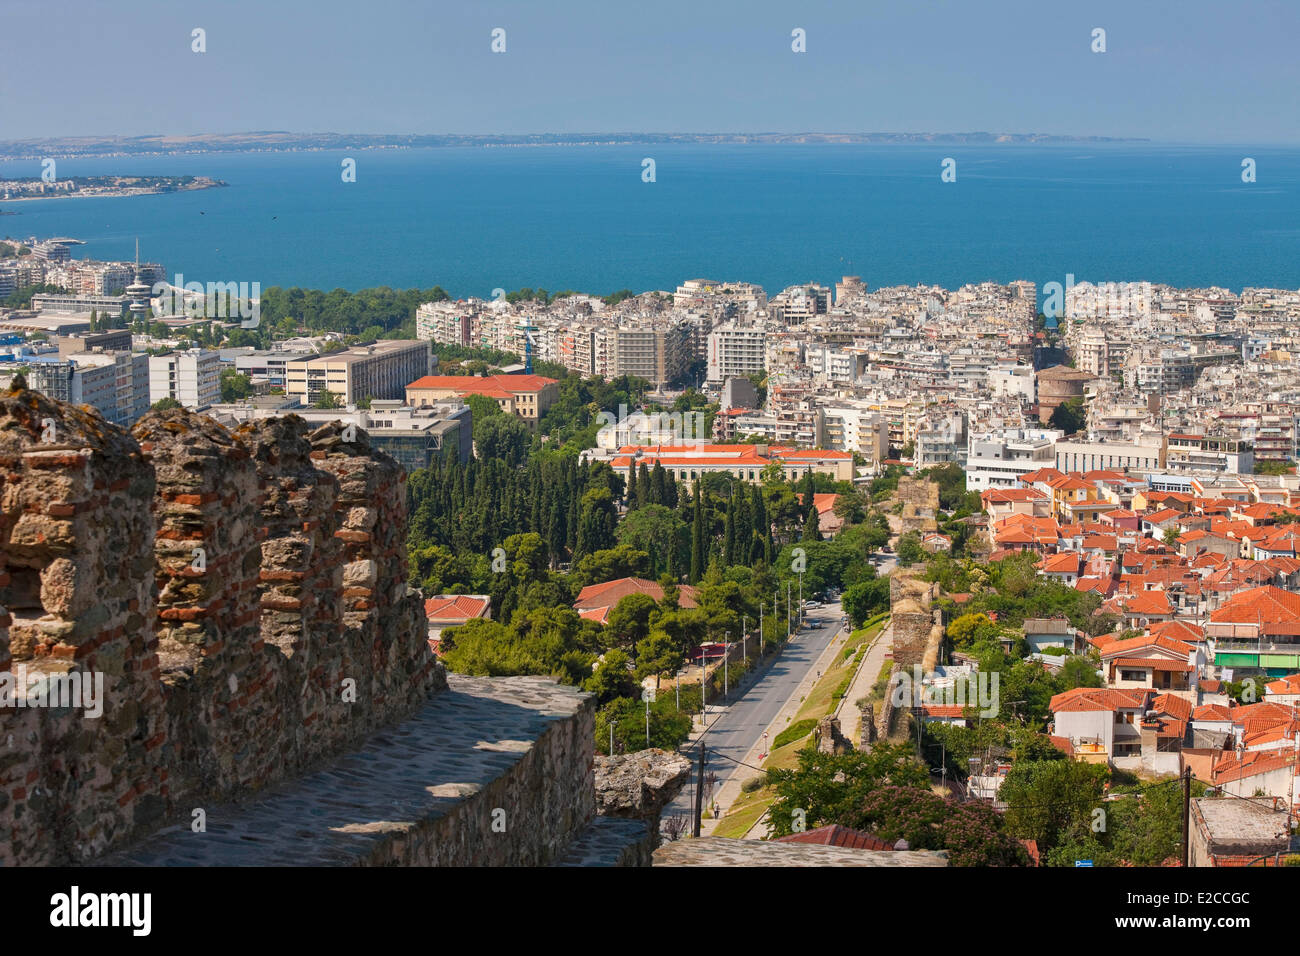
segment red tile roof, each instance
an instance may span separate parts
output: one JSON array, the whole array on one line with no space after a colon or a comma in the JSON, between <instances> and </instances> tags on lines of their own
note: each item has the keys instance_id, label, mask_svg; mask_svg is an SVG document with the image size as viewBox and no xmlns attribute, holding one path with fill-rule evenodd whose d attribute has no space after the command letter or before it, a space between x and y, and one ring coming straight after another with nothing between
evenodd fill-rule
<instances>
[{"instance_id":1,"label":"red tile roof","mask_svg":"<svg viewBox=\"0 0 1300 956\"><path fill-rule=\"evenodd\" d=\"M437 375L425 376L408 384L406 389L444 391L453 390L461 394L478 394L492 397L503 398L514 394L539 391L548 385L556 384L557 380L535 375L504 375L470 376Z\"/></svg>"},{"instance_id":2,"label":"red tile roof","mask_svg":"<svg viewBox=\"0 0 1300 956\"><path fill-rule=\"evenodd\" d=\"M430 622L440 623L453 621L462 622L483 616L490 609L490 598L481 596L459 595L441 595L425 600L425 615Z\"/></svg>"},{"instance_id":3,"label":"red tile roof","mask_svg":"<svg viewBox=\"0 0 1300 956\"><path fill-rule=\"evenodd\" d=\"M1240 757L1234 752L1228 752L1214 765L1212 782L1215 786L1285 768L1294 764L1296 756L1294 752L1282 753L1271 751L1246 751Z\"/></svg>"},{"instance_id":4,"label":"red tile roof","mask_svg":"<svg viewBox=\"0 0 1300 956\"><path fill-rule=\"evenodd\" d=\"M895 845L869 833L835 824L808 831L777 838L777 842L798 843L834 846L846 848L885 851L892 851Z\"/></svg>"},{"instance_id":5,"label":"red tile roof","mask_svg":"<svg viewBox=\"0 0 1300 956\"><path fill-rule=\"evenodd\" d=\"M1139 689L1084 688L1080 687L1053 696L1049 703L1050 710L1054 713L1096 711L1115 711L1121 709L1144 709L1153 692L1149 690Z\"/></svg>"},{"instance_id":6,"label":"red tile roof","mask_svg":"<svg viewBox=\"0 0 1300 956\"><path fill-rule=\"evenodd\" d=\"M638 593L647 595L656 601L662 601L664 597L664 590L656 581L632 577L626 577L606 582L590 585L581 590L573 606L579 611L592 609L611 608L626 596ZM693 608L697 606L698 589L690 585L678 585L679 603L682 608Z\"/></svg>"},{"instance_id":7,"label":"red tile roof","mask_svg":"<svg viewBox=\"0 0 1300 956\"><path fill-rule=\"evenodd\" d=\"M1270 585L1246 590L1234 595L1222 606L1211 614L1211 623L1253 623L1288 624L1300 621L1300 594L1292 593Z\"/></svg>"}]
</instances>

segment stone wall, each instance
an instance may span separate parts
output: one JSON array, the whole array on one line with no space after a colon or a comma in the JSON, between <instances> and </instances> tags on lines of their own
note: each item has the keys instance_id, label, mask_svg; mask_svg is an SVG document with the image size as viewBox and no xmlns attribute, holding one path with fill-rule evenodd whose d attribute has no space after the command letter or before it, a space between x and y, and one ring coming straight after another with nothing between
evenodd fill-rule
<instances>
[{"instance_id":1,"label":"stone wall","mask_svg":"<svg viewBox=\"0 0 1300 956\"><path fill-rule=\"evenodd\" d=\"M923 477L900 477L895 497L902 503L901 524L902 534L912 531L923 532L937 531L936 514L939 508L939 484Z\"/></svg>"},{"instance_id":2,"label":"stone wall","mask_svg":"<svg viewBox=\"0 0 1300 956\"><path fill-rule=\"evenodd\" d=\"M938 591L938 585L922 580L918 569L897 569L890 576L891 620L894 635L893 647L895 665L906 667L923 663L930 640L934 621L931 604Z\"/></svg>"},{"instance_id":3,"label":"stone wall","mask_svg":"<svg viewBox=\"0 0 1300 956\"><path fill-rule=\"evenodd\" d=\"M330 425L313 431L297 416L260 421L233 434L205 417L180 409L146 414L129 435L88 410L20 389L0 397L0 676L15 684L18 673L104 679L103 716L91 716L85 707L0 706L0 865L84 862L190 812L199 802L231 799L303 771L409 714L447 682L428 649L422 604L406 584L404 472L390 457L371 448L365 433Z\"/></svg>"}]
</instances>

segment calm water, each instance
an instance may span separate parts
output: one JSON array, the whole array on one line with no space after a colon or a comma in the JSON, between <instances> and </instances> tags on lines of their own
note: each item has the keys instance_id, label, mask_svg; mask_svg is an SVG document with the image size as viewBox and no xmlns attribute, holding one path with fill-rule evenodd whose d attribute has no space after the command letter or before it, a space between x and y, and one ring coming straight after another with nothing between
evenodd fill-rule
<instances>
[{"instance_id":1,"label":"calm water","mask_svg":"<svg viewBox=\"0 0 1300 956\"><path fill-rule=\"evenodd\" d=\"M859 274L872 286L926 282L950 287L982 280L1093 281L1145 279L1179 285L1300 287L1300 150L1121 146L998 148L863 146L636 146L207 155L59 161L60 177L111 172L208 175L228 181L230 188L181 195L112 199L50 200L1 204L0 236L67 235L89 241L76 255L105 259L130 259L138 235L143 254L192 281L242 281L324 288L442 286L459 297L524 286L592 291L671 289L690 276L756 281L772 292L792 283ZM0 163L3 176L40 175L39 162ZM346 154L357 159L357 182L342 183L339 163ZM1258 164L1258 182L1241 183L1241 159L1249 154ZM957 182L940 182L940 161L949 156L957 160ZM655 158L657 182L641 182L641 159Z\"/></svg>"}]
</instances>

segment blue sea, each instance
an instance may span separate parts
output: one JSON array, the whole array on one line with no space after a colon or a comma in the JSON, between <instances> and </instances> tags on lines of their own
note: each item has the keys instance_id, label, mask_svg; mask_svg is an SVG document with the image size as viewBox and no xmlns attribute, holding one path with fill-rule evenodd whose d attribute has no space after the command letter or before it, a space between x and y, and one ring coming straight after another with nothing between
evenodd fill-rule
<instances>
[{"instance_id":1,"label":"blue sea","mask_svg":"<svg viewBox=\"0 0 1300 956\"><path fill-rule=\"evenodd\" d=\"M1300 151L1295 149L1083 144L1022 147L726 145L481 148L187 155L59 160L59 177L110 173L204 175L228 181L229 188L151 197L47 200L0 204L0 236L70 236L87 241L76 257L129 259L138 236L143 256L192 281L240 281L322 288L442 286L455 296L489 296L495 287L590 291L670 289L692 276L753 281L773 292L791 284L858 274L871 286L929 283L950 287L977 281L1125 281L1148 280L1182 286L1270 286L1300 289ZM40 175L39 161L0 163L4 176ZM343 183L340 164L348 155L356 159L356 182ZM1257 182L1242 182L1242 158L1255 159ZM956 182L941 181L941 163L956 160ZM645 157L655 160L655 182L641 180Z\"/></svg>"}]
</instances>

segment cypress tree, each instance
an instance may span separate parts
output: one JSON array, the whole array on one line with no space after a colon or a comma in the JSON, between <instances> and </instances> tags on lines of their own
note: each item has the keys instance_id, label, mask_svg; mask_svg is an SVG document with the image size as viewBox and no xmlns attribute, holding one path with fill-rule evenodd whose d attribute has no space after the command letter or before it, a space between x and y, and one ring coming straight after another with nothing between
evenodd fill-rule
<instances>
[{"instance_id":1,"label":"cypress tree","mask_svg":"<svg viewBox=\"0 0 1300 956\"><path fill-rule=\"evenodd\" d=\"M637 506L637 500L638 486L637 481L638 477L635 462L632 462L629 466L626 487L626 501L628 509L631 510Z\"/></svg>"},{"instance_id":2,"label":"cypress tree","mask_svg":"<svg viewBox=\"0 0 1300 956\"><path fill-rule=\"evenodd\" d=\"M733 485L728 501L724 530L723 567L731 567L736 560L735 546L736 542L736 528L735 524L736 510L736 497Z\"/></svg>"},{"instance_id":3,"label":"cypress tree","mask_svg":"<svg viewBox=\"0 0 1300 956\"><path fill-rule=\"evenodd\" d=\"M695 490L694 512L692 528L692 546L690 573L690 584L698 582L704 571L706 552L704 537L704 525L702 501L703 497L703 488L698 486Z\"/></svg>"},{"instance_id":4,"label":"cypress tree","mask_svg":"<svg viewBox=\"0 0 1300 956\"><path fill-rule=\"evenodd\" d=\"M666 472L661 463L657 461L651 473L651 504L667 505L666 478Z\"/></svg>"},{"instance_id":5,"label":"cypress tree","mask_svg":"<svg viewBox=\"0 0 1300 956\"><path fill-rule=\"evenodd\" d=\"M650 503L652 490L650 474L645 463L643 461L640 466L640 473L638 479L636 499L636 507L640 508Z\"/></svg>"},{"instance_id":6,"label":"cypress tree","mask_svg":"<svg viewBox=\"0 0 1300 956\"><path fill-rule=\"evenodd\" d=\"M820 541L821 537L819 529L819 515L815 506L810 512L804 525L802 539L804 541Z\"/></svg>"}]
</instances>

